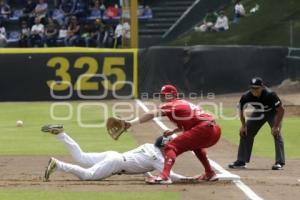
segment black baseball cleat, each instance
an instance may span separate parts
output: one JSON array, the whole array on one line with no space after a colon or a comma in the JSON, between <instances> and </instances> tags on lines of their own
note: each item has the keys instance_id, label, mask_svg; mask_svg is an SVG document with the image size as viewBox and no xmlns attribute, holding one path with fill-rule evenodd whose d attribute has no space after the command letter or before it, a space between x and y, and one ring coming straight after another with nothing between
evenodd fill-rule
<instances>
[{"instance_id":1,"label":"black baseball cleat","mask_svg":"<svg viewBox=\"0 0 300 200\"><path fill-rule=\"evenodd\" d=\"M56 170L57 166L57 161L56 159L52 157L52 159L51 157L46 168L44 176L44 182L50 181L49 180L49 178L52 173Z\"/></svg>"},{"instance_id":2,"label":"black baseball cleat","mask_svg":"<svg viewBox=\"0 0 300 200\"><path fill-rule=\"evenodd\" d=\"M276 163L272 166L272 170L282 170L284 165L286 164L283 163Z\"/></svg>"},{"instance_id":3,"label":"black baseball cleat","mask_svg":"<svg viewBox=\"0 0 300 200\"><path fill-rule=\"evenodd\" d=\"M234 169L245 169L246 167L246 163L241 161L238 161L238 160L228 165L229 168Z\"/></svg>"},{"instance_id":4,"label":"black baseball cleat","mask_svg":"<svg viewBox=\"0 0 300 200\"><path fill-rule=\"evenodd\" d=\"M44 125L41 129L42 132L48 132L52 134L56 135L63 132L64 130L63 125Z\"/></svg>"}]
</instances>

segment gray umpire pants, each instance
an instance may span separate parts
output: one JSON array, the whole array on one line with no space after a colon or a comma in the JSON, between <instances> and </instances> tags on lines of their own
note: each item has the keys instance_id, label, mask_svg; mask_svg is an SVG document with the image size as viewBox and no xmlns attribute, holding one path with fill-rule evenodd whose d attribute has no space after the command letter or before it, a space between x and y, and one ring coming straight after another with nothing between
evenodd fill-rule
<instances>
[{"instance_id":1,"label":"gray umpire pants","mask_svg":"<svg viewBox=\"0 0 300 200\"><path fill-rule=\"evenodd\" d=\"M276 112L272 111L263 113L254 112L252 113L250 118L248 119L246 123L247 129L247 134L246 136L242 136L240 137L240 141L237 160L245 162L249 162L250 160L253 145L254 139L256 135L262 126L267 122L268 122L269 126L272 128L275 121ZM283 139L281 135L281 124L280 126L280 132L277 136L273 136L275 145L275 161L276 163L285 164L284 144Z\"/></svg>"}]
</instances>

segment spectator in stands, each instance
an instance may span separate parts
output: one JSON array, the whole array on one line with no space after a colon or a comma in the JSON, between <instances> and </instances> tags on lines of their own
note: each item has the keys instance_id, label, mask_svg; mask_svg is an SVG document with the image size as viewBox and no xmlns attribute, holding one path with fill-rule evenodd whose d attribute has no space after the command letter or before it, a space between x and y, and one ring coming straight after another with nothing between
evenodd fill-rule
<instances>
[{"instance_id":1,"label":"spectator in stands","mask_svg":"<svg viewBox=\"0 0 300 200\"><path fill-rule=\"evenodd\" d=\"M213 28L215 31L219 32L223 31L227 31L229 28L227 15L226 17L224 10L222 10L218 13L221 15L219 15L215 24Z\"/></svg>"},{"instance_id":2,"label":"spectator in stands","mask_svg":"<svg viewBox=\"0 0 300 200\"><path fill-rule=\"evenodd\" d=\"M45 18L47 14L48 10L48 4L44 1L46 0L39 0L37 5L36 6L34 10L35 16L36 18L37 16L44 25L46 21Z\"/></svg>"},{"instance_id":3,"label":"spectator in stands","mask_svg":"<svg viewBox=\"0 0 300 200\"><path fill-rule=\"evenodd\" d=\"M62 26L65 24L65 20L66 22L69 21L65 18L65 14L64 11L60 9L60 6L56 7L52 12L52 19L61 26Z\"/></svg>"},{"instance_id":4,"label":"spectator in stands","mask_svg":"<svg viewBox=\"0 0 300 200\"><path fill-rule=\"evenodd\" d=\"M85 0L77 0L77 2L75 7L74 16L75 14L77 18L82 18L87 16L88 8L87 9L87 4Z\"/></svg>"},{"instance_id":5,"label":"spectator in stands","mask_svg":"<svg viewBox=\"0 0 300 200\"><path fill-rule=\"evenodd\" d=\"M55 24L54 20L50 17L48 17L47 22L47 24L45 30L45 39L44 37L45 42L48 47L54 47L56 46L56 42L58 33L58 29L57 24Z\"/></svg>"},{"instance_id":6,"label":"spectator in stands","mask_svg":"<svg viewBox=\"0 0 300 200\"><path fill-rule=\"evenodd\" d=\"M19 46L22 47L27 47L29 46L28 42L29 44L30 31L30 27L29 29L28 22L26 21L22 21L21 24L21 33L19 42Z\"/></svg>"},{"instance_id":7,"label":"spectator in stands","mask_svg":"<svg viewBox=\"0 0 300 200\"><path fill-rule=\"evenodd\" d=\"M77 20L77 18L76 16L72 16L67 30L67 35L64 41L66 47L67 46L74 46L79 43L80 37L80 26Z\"/></svg>"},{"instance_id":8,"label":"spectator in stands","mask_svg":"<svg viewBox=\"0 0 300 200\"><path fill-rule=\"evenodd\" d=\"M101 5L99 0L96 0L92 5L90 8L90 18L94 19L97 18L102 18L101 6L104 6L104 4ZM104 9L105 11L105 6Z\"/></svg>"},{"instance_id":9,"label":"spectator in stands","mask_svg":"<svg viewBox=\"0 0 300 200\"><path fill-rule=\"evenodd\" d=\"M23 9L23 14L21 18L20 16L20 20L21 22L23 21L27 21L27 27L30 22L32 26L33 24L35 14L34 11L36 6L36 2L32 0L27 0L26 3L25 7Z\"/></svg>"},{"instance_id":10,"label":"spectator in stands","mask_svg":"<svg viewBox=\"0 0 300 200\"><path fill-rule=\"evenodd\" d=\"M123 33L123 24L122 19L120 19L118 24L117 25L115 29L115 33L114 40L115 38L114 44L114 48L120 48L122 47Z\"/></svg>"},{"instance_id":11,"label":"spectator in stands","mask_svg":"<svg viewBox=\"0 0 300 200\"><path fill-rule=\"evenodd\" d=\"M241 0L237 0L235 4L235 9L234 7L235 14L233 22L236 23L238 23L240 18L246 16L246 13L244 7L241 2Z\"/></svg>"},{"instance_id":12,"label":"spectator in stands","mask_svg":"<svg viewBox=\"0 0 300 200\"><path fill-rule=\"evenodd\" d=\"M214 25L215 24L218 17L218 14L212 10L210 8L207 13L203 20L203 23L200 25L196 25L195 27L195 31L199 31L203 32L212 31L212 29Z\"/></svg>"},{"instance_id":13,"label":"spectator in stands","mask_svg":"<svg viewBox=\"0 0 300 200\"><path fill-rule=\"evenodd\" d=\"M153 17L152 9L148 6L150 5L145 5L144 9L143 18L147 18L148 19Z\"/></svg>"},{"instance_id":14,"label":"spectator in stands","mask_svg":"<svg viewBox=\"0 0 300 200\"><path fill-rule=\"evenodd\" d=\"M100 6L101 12L101 16L102 18L106 10L106 6L105 5L104 0L100 0Z\"/></svg>"},{"instance_id":15,"label":"spectator in stands","mask_svg":"<svg viewBox=\"0 0 300 200\"><path fill-rule=\"evenodd\" d=\"M123 32L123 47L128 48L130 47L130 41L131 37L130 26L129 21L128 19L124 19L123 22L122 26Z\"/></svg>"},{"instance_id":16,"label":"spectator in stands","mask_svg":"<svg viewBox=\"0 0 300 200\"><path fill-rule=\"evenodd\" d=\"M41 23L41 19L40 17L36 17L35 20L35 24L32 26L31 31L29 38L29 46L32 47L37 47L35 46L42 47L43 45L44 29L44 25Z\"/></svg>"},{"instance_id":17,"label":"spectator in stands","mask_svg":"<svg viewBox=\"0 0 300 200\"><path fill-rule=\"evenodd\" d=\"M110 19L113 18L118 18L120 14L120 12L118 4L113 5L115 6L109 6L106 11L105 14L106 17Z\"/></svg>"},{"instance_id":18,"label":"spectator in stands","mask_svg":"<svg viewBox=\"0 0 300 200\"><path fill-rule=\"evenodd\" d=\"M90 47L90 43L89 42L91 38L91 25L88 23L84 24L84 25L81 36L80 43L80 44L84 44L83 45L84 46L89 47ZM82 45L81 45L80 45L81 47Z\"/></svg>"},{"instance_id":19,"label":"spectator in stands","mask_svg":"<svg viewBox=\"0 0 300 200\"><path fill-rule=\"evenodd\" d=\"M76 4L76 0L62 0L61 4L60 5L60 10L63 11L65 19L64 22L66 24L70 23L69 22L70 17L74 15L75 8Z\"/></svg>"},{"instance_id":20,"label":"spectator in stands","mask_svg":"<svg viewBox=\"0 0 300 200\"><path fill-rule=\"evenodd\" d=\"M87 42L89 42L89 46L92 46L103 47L103 42L105 34L105 26L100 18L96 19L92 27L91 36L90 40Z\"/></svg>"},{"instance_id":21,"label":"spectator in stands","mask_svg":"<svg viewBox=\"0 0 300 200\"><path fill-rule=\"evenodd\" d=\"M68 32L66 25L62 25L59 30L58 35L58 37L56 43L57 46L64 46L64 41L67 36L67 32Z\"/></svg>"},{"instance_id":22,"label":"spectator in stands","mask_svg":"<svg viewBox=\"0 0 300 200\"><path fill-rule=\"evenodd\" d=\"M5 21L7 21L11 14L11 9L9 5L4 1L6 0L0 0L0 20Z\"/></svg>"},{"instance_id":23,"label":"spectator in stands","mask_svg":"<svg viewBox=\"0 0 300 200\"><path fill-rule=\"evenodd\" d=\"M107 24L105 27L105 31L103 40L104 46L104 47L109 48L113 48L115 39L114 37L115 35L114 30L111 24Z\"/></svg>"},{"instance_id":24,"label":"spectator in stands","mask_svg":"<svg viewBox=\"0 0 300 200\"><path fill-rule=\"evenodd\" d=\"M6 30L2 22L0 24L0 47L5 47L7 43L7 39Z\"/></svg>"},{"instance_id":25,"label":"spectator in stands","mask_svg":"<svg viewBox=\"0 0 300 200\"><path fill-rule=\"evenodd\" d=\"M138 9L139 9L138 11L138 15L140 19L149 19L153 17L152 9L147 5L143 6L144 5L140 5Z\"/></svg>"},{"instance_id":26,"label":"spectator in stands","mask_svg":"<svg viewBox=\"0 0 300 200\"><path fill-rule=\"evenodd\" d=\"M144 6L143 5L139 5L138 8L138 16L141 17L143 16L144 12ZM124 13L122 11L122 15L124 18ZM125 16L125 17L129 17L130 16Z\"/></svg>"}]
</instances>

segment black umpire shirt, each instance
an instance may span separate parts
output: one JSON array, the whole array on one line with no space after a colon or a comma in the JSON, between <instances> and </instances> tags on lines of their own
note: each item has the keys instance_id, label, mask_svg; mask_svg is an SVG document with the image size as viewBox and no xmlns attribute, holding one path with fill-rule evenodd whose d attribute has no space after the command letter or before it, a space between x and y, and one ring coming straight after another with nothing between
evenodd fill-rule
<instances>
[{"instance_id":1,"label":"black umpire shirt","mask_svg":"<svg viewBox=\"0 0 300 200\"><path fill-rule=\"evenodd\" d=\"M256 109L260 111L261 112L266 112L273 111L273 113L276 109L277 108L282 105L282 103L280 99L275 92L274 92L268 88L265 87L262 91L261 96L259 97L254 97L250 91L247 92L241 97L239 105L241 110L242 111L245 107L246 106L250 104L251 105Z\"/></svg>"}]
</instances>

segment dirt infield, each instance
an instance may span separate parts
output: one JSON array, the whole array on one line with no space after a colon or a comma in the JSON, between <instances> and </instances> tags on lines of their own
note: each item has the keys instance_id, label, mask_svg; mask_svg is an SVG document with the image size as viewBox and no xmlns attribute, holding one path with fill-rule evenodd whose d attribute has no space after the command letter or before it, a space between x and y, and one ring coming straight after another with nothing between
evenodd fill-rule
<instances>
[{"instance_id":1,"label":"dirt infield","mask_svg":"<svg viewBox=\"0 0 300 200\"><path fill-rule=\"evenodd\" d=\"M183 200L194 199L229 199L236 200L247 199L244 193L236 187L235 183L229 182L218 182L195 184L176 184L168 186L152 185L146 185L142 175L124 175L111 177L103 181L79 181L76 177L58 172L51 175L51 181L46 183L42 181L43 173L49 157L47 156L0 156L0 189L34 189L50 191L94 191L103 192L107 191L112 192L146 192L167 191L174 191L179 192ZM274 200L287 199L299 199L300 191L299 172L300 160L288 160L285 169L277 172L270 169L274 161L269 159L254 157L253 158L248 170L231 170L231 172L241 176L243 182L256 192L261 198ZM217 162L226 169L228 163L236 159L237 146L231 144L222 138L219 143L209 150L209 157L213 160ZM174 170L179 173L190 176L200 174L203 170L201 165L194 155L189 152L180 156L176 161ZM161 133L161 130L153 121L142 126L140 125L133 128L131 132L139 144L154 141L157 136ZM220 96L218 100L231 105L238 101L238 95ZM61 160L73 162L71 156L59 156ZM294 108L290 114L299 116L300 108L296 113Z\"/></svg>"},{"instance_id":2,"label":"dirt infield","mask_svg":"<svg viewBox=\"0 0 300 200\"><path fill-rule=\"evenodd\" d=\"M127 192L137 191L141 192L172 191L180 192L182 199L231 199L235 200L246 199L246 196L231 182L219 182L195 184L190 185L186 184L176 184L168 186L153 186L145 184L141 175L127 175L115 176L103 181L80 181L72 175L67 175L59 172L52 175L50 182L42 182L43 171L49 158L48 156L0 156L0 188L9 189L34 189L52 191L93 191L106 192L104 191ZM300 192L300 183L297 181L299 177L298 167L300 164L300 160L288 160L287 165L283 171L273 171L269 169L273 162L271 159L254 158L248 170L234 170L232 172L241 176L244 183L254 190L257 194L265 199L279 200L280 199L298 199ZM235 154L237 147L230 144L222 139L216 146L209 150L209 154L210 158L216 161L224 167L231 161L235 160ZM196 159L191 153L186 153L178 158L175 165L175 171L187 175L194 175L202 172L202 167ZM144 131L147 130L156 130L159 134L159 130L155 124L149 123L144 128L138 127L133 130L135 136L139 143L148 142L154 140L157 135L153 135L153 131ZM58 158L67 161L73 161L69 156L63 156Z\"/></svg>"}]
</instances>

